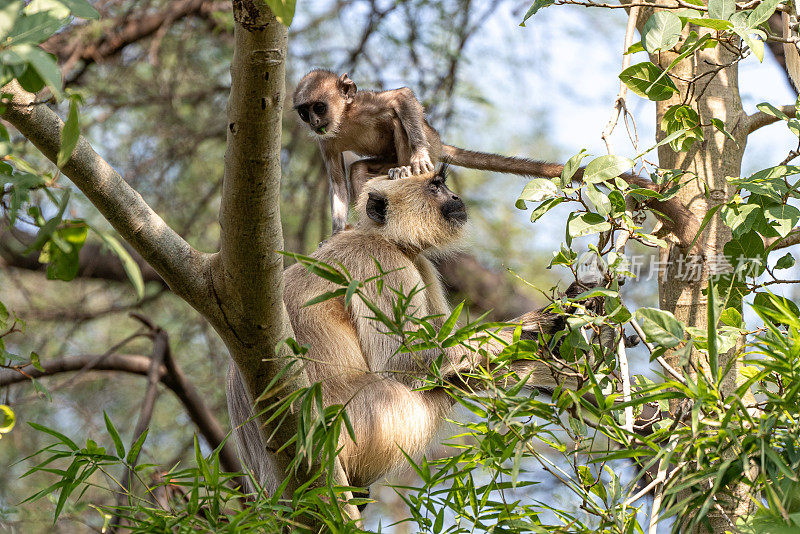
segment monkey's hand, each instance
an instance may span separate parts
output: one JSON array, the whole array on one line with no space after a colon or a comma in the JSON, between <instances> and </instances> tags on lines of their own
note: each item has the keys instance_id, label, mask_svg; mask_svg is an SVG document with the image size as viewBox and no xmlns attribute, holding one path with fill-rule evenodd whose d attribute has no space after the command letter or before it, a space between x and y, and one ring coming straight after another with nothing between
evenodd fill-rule
<instances>
[{"instance_id":1,"label":"monkey's hand","mask_svg":"<svg viewBox=\"0 0 800 534\"><path fill-rule=\"evenodd\" d=\"M424 174L433 172L435 168L427 149L421 148L414 152L410 158L410 166L413 174Z\"/></svg>"},{"instance_id":2,"label":"monkey's hand","mask_svg":"<svg viewBox=\"0 0 800 534\"><path fill-rule=\"evenodd\" d=\"M388 170L388 175L390 179L394 180L394 179L410 177L412 175L411 166L401 166L399 167L392 168Z\"/></svg>"}]
</instances>

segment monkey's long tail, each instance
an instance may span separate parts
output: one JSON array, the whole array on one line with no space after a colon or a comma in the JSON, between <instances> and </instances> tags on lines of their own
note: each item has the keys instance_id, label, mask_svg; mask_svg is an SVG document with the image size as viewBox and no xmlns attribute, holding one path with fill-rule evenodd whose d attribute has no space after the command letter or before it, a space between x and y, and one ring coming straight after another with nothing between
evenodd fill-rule
<instances>
[{"instance_id":1,"label":"monkey's long tail","mask_svg":"<svg viewBox=\"0 0 800 534\"><path fill-rule=\"evenodd\" d=\"M564 168L563 164L545 162L526 158L501 156L496 154L473 151L449 145L442 145L443 161L449 164L468 168L528 176L547 178L555 178L560 176ZM650 181L630 173L624 173L620 177L635 187L642 187L657 190L656 186ZM574 182L582 179L585 168L579 167L573 176Z\"/></svg>"},{"instance_id":2,"label":"monkey's long tail","mask_svg":"<svg viewBox=\"0 0 800 534\"><path fill-rule=\"evenodd\" d=\"M448 145L442 145L443 161L455 165L475 169L546 178L554 178L560 176L564 167L563 165L516 157L509 157L463 149ZM656 198L645 199L645 204L655 210L656 214L666 227L678 236L682 246L686 247L694 241L694 237L700 229L700 223L691 211L674 197L663 201ZM626 173L619 176L634 187L658 190L658 186L652 182L634 174ZM573 177L573 181L582 179L585 168L579 167Z\"/></svg>"},{"instance_id":3,"label":"monkey's long tail","mask_svg":"<svg viewBox=\"0 0 800 534\"><path fill-rule=\"evenodd\" d=\"M442 149L447 163L468 168L537 177L552 178L560 176L564 165L517 157L508 157L495 154L468 150L448 145L443 145Z\"/></svg>"}]
</instances>

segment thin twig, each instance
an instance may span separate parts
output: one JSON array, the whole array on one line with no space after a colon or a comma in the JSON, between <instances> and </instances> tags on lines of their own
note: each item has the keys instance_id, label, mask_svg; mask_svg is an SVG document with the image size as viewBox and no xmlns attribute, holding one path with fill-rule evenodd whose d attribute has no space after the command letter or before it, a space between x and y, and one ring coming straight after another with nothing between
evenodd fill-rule
<instances>
[{"instance_id":1,"label":"thin twig","mask_svg":"<svg viewBox=\"0 0 800 534\"><path fill-rule=\"evenodd\" d=\"M627 113L625 103L625 99L627 92L627 87L624 82L620 82L620 89L614 103L612 114L601 136L605 144L609 154L613 154L613 148L611 144L610 137L617 124L621 111ZM624 54L631 46L638 16L639 9L639 5L635 5L630 9L624 42L623 55L622 72L630 66L631 54Z\"/></svg>"}]
</instances>

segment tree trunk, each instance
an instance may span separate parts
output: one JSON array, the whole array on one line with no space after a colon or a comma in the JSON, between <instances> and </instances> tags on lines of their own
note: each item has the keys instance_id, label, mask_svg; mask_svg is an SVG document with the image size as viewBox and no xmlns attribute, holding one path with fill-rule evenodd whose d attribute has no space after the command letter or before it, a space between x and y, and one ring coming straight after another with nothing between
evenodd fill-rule
<instances>
[{"instance_id":1,"label":"tree trunk","mask_svg":"<svg viewBox=\"0 0 800 534\"><path fill-rule=\"evenodd\" d=\"M665 169L681 169L697 176L681 188L678 197L693 213L705 215L714 206L729 201L733 190L726 177L738 177L741 172L741 163L747 140L747 117L743 110L738 87L738 62L730 51L721 45L701 50L678 64L671 72L680 92L668 100L656 103L656 123L660 124L666 110L672 105L686 102L698 112L703 124L710 124L711 117L722 120L735 139L731 140L711 125L703 127L704 140L696 142L688 152L675 152L667 144L658 148L659 166ZM723 223L717 212L697 241L704 258L690 258L675 243L661 250L661 269L659 273L659 295L660 307L671 312L680 320L691 326L707 328L707 296L701 292L708 287L709 261L722 254L723 247L731 238L731 229ZM734 522L749 510L747 497L741 492L742 498L732 503L722 503L726 514L714 509L709 514L712 531L721 533L732 528L729 519ZM722 385L723 391L728 394L733 390L742 364L738 361L731 368ZM673 52L661 52L659 56L651 55L651 60L665 69L677 55ZM696 350L691 357L697 367L709 371L709 361ZM719 368L724 370L736 351L720 355ZM674 367L680 367L680 359L673 351L666 359ZM711 30L697 27L691 27L701 35ZM667 134L658 128L657 139L663 139ZM692 264L699 262L701 270L692 272ZM690 91L687 80L696 80ZM687 35L690 28L688 24L683 34Z\"/></svg>"}]
</instances>

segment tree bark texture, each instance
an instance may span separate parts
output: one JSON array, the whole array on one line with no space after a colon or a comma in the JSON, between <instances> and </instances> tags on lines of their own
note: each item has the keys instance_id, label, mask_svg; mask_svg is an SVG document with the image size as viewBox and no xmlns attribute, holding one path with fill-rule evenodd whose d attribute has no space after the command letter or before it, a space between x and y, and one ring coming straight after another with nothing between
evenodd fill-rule
<instances>
[{"instance_id":1,"label":"tree bark texture","mask_svg":"<svg viewBox=\"0 0 800 534\"><path fill-rule=\"evenodd\" d=\"M678 94L667 100L656 103L656 123L660 125L667 108L685 101L699 113L703 127L704 140L696 142L688 152L675 152L667 144L658 148L659 166L666 169L681 169L697 176L680 189L678 197L688 209L699 216L704 215L715 206L730 200L733 190L726 178L739 176L748 133L748 116L743 112L738 83L738 63L730 50L721 44L713 48L703 49L681 62L670 72L679 90ZM696 250L702 251L702 259L688 257L678 246L671 244L661 251L661 266L669 266L659 272L659 294L660 308L669 311L688 325L703 328L707 327L707 296L701 292L708 287L709 261L723 253L723 247L731 238L731 230L716 213L699 237ZM740 499L732 503L721 503L729 518L715 510L708 512L713 533L721 533L731 528L728 518L734 522L749 511L749 501L745 494L747 488L741 488ZM688 263L699 260L703 267L699 277L682 276L677 267L681 262ZM741 362L733 364L722 385L723 391L728 394L735 388ZM676 56L676 52L668 51L650 58L664 70ZM723 121L735 140L730 139L709 124L712 117ZM692 356L695 366L709 372L709 364L705 356L695 350ZM720 355L719 368L725 369L736 350ZM674 367L680 367L680 358L674 353L667 355L667 361ZM686 25L684 36L692 29L701 35L711 30ZM658 128L657 139L663 139L667 134ZM696 80L691 88L686 80Z\"/></svg>"}]
</instances>

